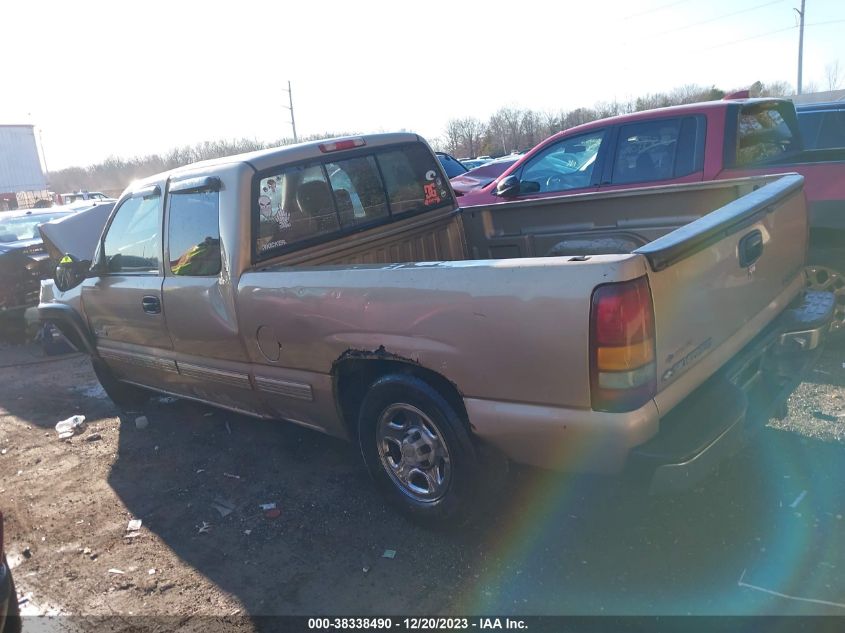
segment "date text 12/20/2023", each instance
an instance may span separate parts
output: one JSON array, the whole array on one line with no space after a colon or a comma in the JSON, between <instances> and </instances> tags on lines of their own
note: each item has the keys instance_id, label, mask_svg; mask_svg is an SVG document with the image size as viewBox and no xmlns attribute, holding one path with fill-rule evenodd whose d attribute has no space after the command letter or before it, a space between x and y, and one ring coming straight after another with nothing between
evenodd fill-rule
<instances>
[{"instance_id":1,"label":"date text 12/20/2023","mask_svg":"<svg viewBox=\"0 0 845 633\"><path fill-rule=\"evenodd\" d=\"M488 617L462 618L422 617L398 618L384 617L354 618L308 618L308 630L387 630L391 629L402 630L487 630L522 630L528 627L523 619Z\"/></svg>"}]
</instances>

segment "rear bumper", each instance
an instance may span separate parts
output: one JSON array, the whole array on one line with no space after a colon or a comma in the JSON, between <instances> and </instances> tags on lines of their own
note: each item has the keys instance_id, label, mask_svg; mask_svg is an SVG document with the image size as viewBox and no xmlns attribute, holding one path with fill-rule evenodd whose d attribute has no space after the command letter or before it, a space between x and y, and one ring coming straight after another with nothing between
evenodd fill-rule
<instances>
[{"instance_id":1,"label":"rear bumper","mask_svg":"<svg viewBox=\"0 0 845 633\"><path fill-rule=\"evenodd\" d=\"M820 353L833 313L833 296L829 293L807 291L801 304L789 309L754 339L730 362L661 420L659 433L632 451L627 464L627 473L646 479L652 493L674 492L690 488L702 480L723 460L737 453L758 430L765 426L768 420L782 411L788 398Z\"/></svg>"},{"instance_id":2,"label":"rear bumper","mask_svg":"<svg viewBox=\"0 0 845 633\"><path fill-rule=\"evenodd\" d=\"M820 351L833 314L833 297L828 293L807 292L802 304L786 310L713 376L662 417L653 400L633 412L610 413L468 398L464 400L473 434L516 462L562 471L590 473L618 473L645 478L652 491L661 492L688 488L700 481L722 460L738 451L751 435L782 407Z\"/></svg>"}]
</instances>

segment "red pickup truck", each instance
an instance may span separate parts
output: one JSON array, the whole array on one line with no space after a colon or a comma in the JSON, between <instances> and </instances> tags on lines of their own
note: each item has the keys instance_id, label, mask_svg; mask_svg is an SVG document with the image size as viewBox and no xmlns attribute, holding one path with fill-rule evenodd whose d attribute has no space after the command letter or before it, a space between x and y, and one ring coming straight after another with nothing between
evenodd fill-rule
<instances>
[{"instance_id":1,"label":"red pickup truck","mask_svg":"<svg viewBox=\"0 0 845 633\"><path fill-rule=\"evenodd\" d=\"M535 147L490 184L459 197L460 206L466 208L518 199L542 198L617 189L727 179L764 174L796 172L804 176L806 198L810 212L810 245L808 279L810 287L836 293L837 307L833 328L840 338L845 331L845 149L804 150L793 103L777 99L728 99L639 112L591 122L554 135Z\"/></svg>"}]
</instances>

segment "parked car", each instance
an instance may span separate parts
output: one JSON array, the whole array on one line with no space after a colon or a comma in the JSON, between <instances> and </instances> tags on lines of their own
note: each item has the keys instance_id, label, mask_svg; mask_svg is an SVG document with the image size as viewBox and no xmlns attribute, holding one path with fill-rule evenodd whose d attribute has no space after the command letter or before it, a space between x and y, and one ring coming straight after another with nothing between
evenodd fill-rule
<instances>
[{"instance_id":1,"label":"parked car","mask_svg":"<svg viewBox=\"0 0 845 633\"><path fill-rule=\"evenodd\" d=\"M807 274L812 288L833 291L838 298L834 326L839 338L845 338L845 219L845 150L804 150L794 107L790 100L768 99L728 99L638 112L600 120L566 130L543 141L488 185L463 195L461 207L486 205L508 200L529 200L575 194L668 184L698 182L764 174L796 172L803 175L810 216L810 246Z\"/></svg>"},{"instance_id":2,"label":"parked car","mask_svg":"<svg viewBox=\"0 0 845 633\"><path fill-rule=\"evenodd\" d=\"M436 152L436 155L445 172L446 172L447 177L451 178L467 172L468 168L462 164L459 160L447 153L441 152Z\"/></svg>"},{"instance_id":3,"label":"parked car","mask_svg":"<svg viewBox=\"0 0 845 633\"><path fill-rule=\"evenodd\" d=\"M22 624L20 614L16 589L5 554L4 543L4 516L0 510L0 633L20 633Z\"/></svg>"},{"instance_id":4,"label":"parked car","mask_svg":"<svg viewBox=\"0 0 845 633\"><path fill-rule=\"evenodd\" d=\"M845 147L845 102L832 102L830 103L804 104L796 106L796 110L803 143L806 149L824 149Z\"/></svg>"},{"instance_id":5,"label":"parked car","mask_svg":"<svg viewBox=\"0 0 845 633\"><path fill-rule=\"evenodd\" d=\"M43 284L39 313L89 355L104 390L119 406L139 407L151 391L185 397L261 418L283 419L357 442L374 481L390 501L416 518L441 523L470 510L498 462L487 457L498 450L516 462L568 471L643 473L655 491L693 487L722 457L733 452L782 405L824 339L834 306L832 294L804 290L806 216L802 176L765 177L504 203L482 208L459 209L440 165L424 141L413 134L382 134L289 146L191 165L143 179L124 191L98 240L93 225L57 268L55 284Z\"/></svg>"},{"instance_id":6,"label":"parked car","mask_svg":"<svg viewBox=\"0 0 845 633\"><path fill-rule=\"evenodd\" d=\"M491 159L461 159L461 163L470 171L477 168L490 162Z\"/></svg>"},{"instance_id":7,"label":"parked car","mask_svg":"<svg viewBox=\"0 0 845 633\"><path fill-rule=\"evenodd\" d=\"M16 314L26 308L37 304L40 280L52 276L53 270L37 229L39 224L75 212L69 208L54 207L47 209L38 209L0 213L0 314Z\"/></svg>"},{"instance_id":8,"label":"parked car","mask_svg":"<svg viewBox=\"0 0 845 633\"><path fill-rule=\"evenodd\" d=\"M61 204L66 205L82 201L113 201L114 199L107 195L101 192L78 191L60 194Z\"/></svg>"},{"instance_id":9,"label":"parked car","mask_svg":"<svg viewBox=\"0 0 845 633\"><path fill-rule=\"evenodd\" d=\"M484 187L489 184L516 162L521 157L518 155L508 155L503 157L484 162L481 166L472 169L451 179L451 184L454 191L457 196L462 196L470 192Z\"/></svg>"}]
</instances>

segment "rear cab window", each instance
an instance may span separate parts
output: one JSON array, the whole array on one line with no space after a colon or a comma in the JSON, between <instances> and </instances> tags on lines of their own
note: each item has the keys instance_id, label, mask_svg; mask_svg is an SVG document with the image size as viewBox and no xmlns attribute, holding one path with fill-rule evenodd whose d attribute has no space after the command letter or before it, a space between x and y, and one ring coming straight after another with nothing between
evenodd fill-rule
<instances>
[{"instance_id":1,"label":"rear cab window","mask_svg":"<svg viewBox=\"0 0 845 633\"><path fill-rule=\"evenodd\" d=\"M798 124L791 105L783 102L763 102L761 103L749 103L740 107L737 124L735 150L735 166L741 166L774 162L801 150L798 131Z\"/></svg>"},{"instance_id":2,"label":"rear cab window","mask_svg":"<svg viewBox=\"0 0 845 633\"><path fill-rule=\"evenodd\" d=\"M402 145L360 149L326 154L324 158L262 171L256 176L253 194L254 260L260 261L291 251L415 214L453 204L452 194L438 161L426 146L420 143L407 143Z\"/></svg>"}]
</instances>

